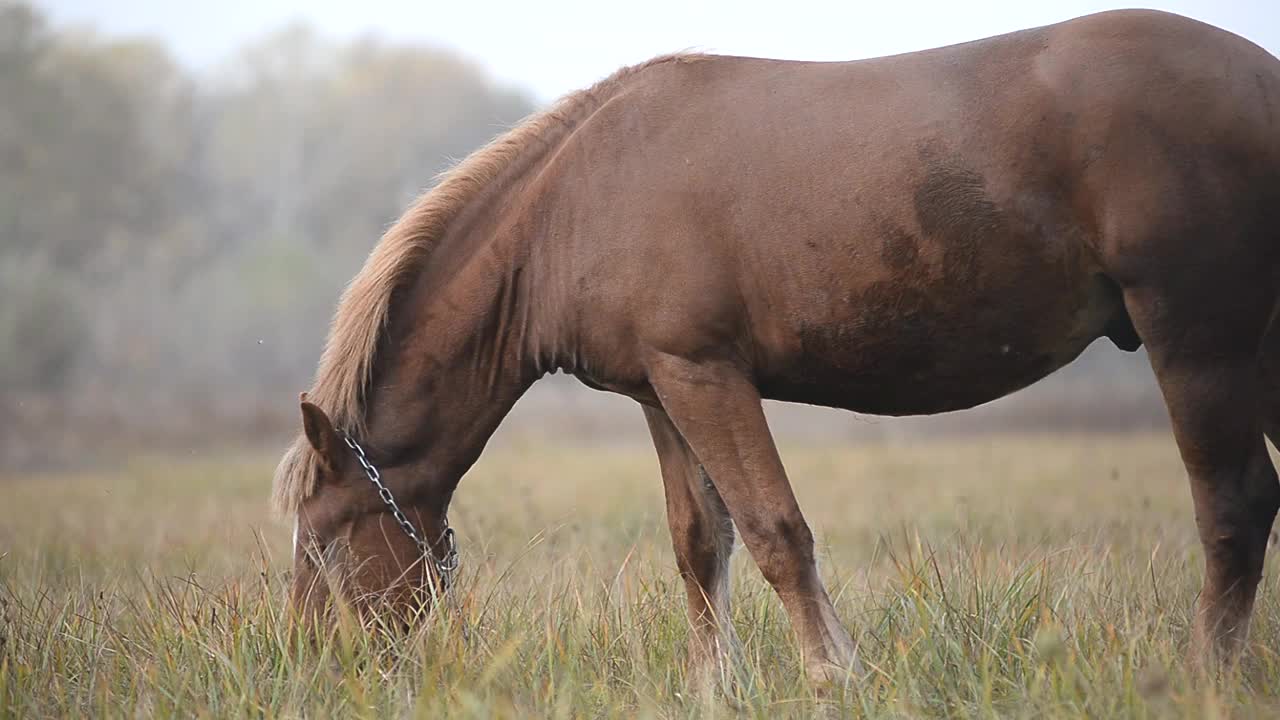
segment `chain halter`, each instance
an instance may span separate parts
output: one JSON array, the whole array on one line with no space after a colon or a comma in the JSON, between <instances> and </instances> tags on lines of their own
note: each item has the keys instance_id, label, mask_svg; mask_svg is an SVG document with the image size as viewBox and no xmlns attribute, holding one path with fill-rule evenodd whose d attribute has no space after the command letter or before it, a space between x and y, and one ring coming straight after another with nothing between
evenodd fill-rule
<instances>
[{"instance_id":1,"label":"chain halter","mask_svg":"<svg viewBox=\"0 0 1280 720\"><path fill-rule=\"evenodd\" d=\"M430 559L434 566L444 590L448 593L452 588L455 576L460 564L454 530L449 525L446 513L443 519L444 529L442 537L444 552L442 557L436 558L427 543L419 534L398 505L391 491L381 480L379 470L368 460L363 447L343 432L341 436L345 443L354 453L366 476L376 489L379 497L387 507L402 530L417 546L424 560Z\"/></svg>"}]
</instances>

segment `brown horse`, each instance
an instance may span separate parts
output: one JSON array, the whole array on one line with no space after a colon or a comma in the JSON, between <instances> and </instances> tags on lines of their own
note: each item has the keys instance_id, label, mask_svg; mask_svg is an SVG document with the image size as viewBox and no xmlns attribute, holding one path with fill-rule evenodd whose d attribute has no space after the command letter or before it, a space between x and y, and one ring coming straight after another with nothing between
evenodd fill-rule
<instances>
[{"instance_id":1,"label":"brown horse","mask_svg":"<svg viewBox=\"0 0 1280 720\"><path fill-rule=\"evenodd\" d=\"M762 397L889 415L942 413L990 401L1045 377L1103 335L1127 351L1146 344L1190 479L1206 566L1195 631L1199 656L1231 657L1243 643L1280 490L1263 438L1280 430L1280 389L1264 361L1280 294L1280 61L1240 37L1175 15L1125 10L942 49L849 63L813 63L712 56L672 55L624 70L518 126L450 171L385 234L342 298L303 416L305 431L276 472L276 503L298 521L294 602L310 608L330 591L315 581L320 558L345 569L352 596L435 586L454 556L445 514L457 484L514 403L539 377L560 370L642 404L660 460L677 566L687 585L692 672L716 667L730 647L728 562L735 529L788 610L811 674L820 680L855 666L855 645L838 620L815 566L812 534L797 504L762 413Z\"/></svg>"}]
</instances>

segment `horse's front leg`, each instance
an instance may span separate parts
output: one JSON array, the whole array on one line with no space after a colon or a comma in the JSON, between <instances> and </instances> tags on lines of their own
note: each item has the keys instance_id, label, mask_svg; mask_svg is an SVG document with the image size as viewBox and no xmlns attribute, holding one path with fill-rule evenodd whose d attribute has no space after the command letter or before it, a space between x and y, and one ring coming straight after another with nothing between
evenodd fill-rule
<instances>
[{"instance_id":1,"label":"horse's front leg","mask_svg":"<svg viewBox=\"0 0 1280 720\"><path fill-rule=\"evenodd\" d=\"M809 677L820 684L842 680L858 665L854 643L838 620L815 564L813 537L794 496L766 422L759 393L744 371L727 361L694 361L663 354L650 362L650 381L674 426L706 470L760 570L782 600L799 639Z\"/></svg>"}]
</instances>

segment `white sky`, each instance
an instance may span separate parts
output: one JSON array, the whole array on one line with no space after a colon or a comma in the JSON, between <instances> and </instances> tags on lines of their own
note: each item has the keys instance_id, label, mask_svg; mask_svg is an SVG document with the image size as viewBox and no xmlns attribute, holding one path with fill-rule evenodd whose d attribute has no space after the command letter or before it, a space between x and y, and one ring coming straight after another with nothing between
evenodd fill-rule
<instances>
[{"instance_id":1,"label":"white sky","mask_svg":"<svg viewBox=\"0 0 1280 720\"><path fill-rule=\"evenodd\" d=\"M304 20L329 36L346 37L368 34L453 48L481 63L500 81L525 87L544 101L588 84L619 67L664 52L687 49L784 58L833 60L869 57L954 43L1127 5L1109 0L878 0L874 2L791 0L633 0L624 4L607 0L518 0L510 3L479 0L234 0L191 2L180 0L36 0L58 23L89 25L110 33L157 36L166 40L182 60L201 68L222 61L239 45L293 20ZM1150 6L1194 17L1241 34L1280 55L1280 0L1154 0Z\"/></svg>"}]
</instances>

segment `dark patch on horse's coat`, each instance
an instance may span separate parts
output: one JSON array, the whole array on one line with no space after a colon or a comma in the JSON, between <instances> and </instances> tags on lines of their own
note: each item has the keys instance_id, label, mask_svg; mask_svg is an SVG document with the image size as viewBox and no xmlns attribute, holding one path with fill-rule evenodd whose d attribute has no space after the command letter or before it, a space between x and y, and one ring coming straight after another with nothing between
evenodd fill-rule
<instances>
[{"instance_id":1,"label":"dark patch on horse's coat","mask_svg":"<svg viewBox=\"0 0 1280 720\"><path fill-rule=\"evenodd\" d=\"M926 145L919 153L925 165L925 178L917 187L913 198L917 220L924 235L943 246L943 273L950 283L967 284L977 281L980 275L979 249L982 242L993 235L1004 231L1006 224L1003 214L988 195L984 178L961 163L958 158L941 158L933 146Z\"/></svg>"},{"instance_id":2,"label":"dark patch on horse's coat","mask_svg":"<svg viewBox=\"0 0 1280 720\"><path fill-rule=\"evenodd\" d=\"M881 256L888 268L894 271L903 271L915 264L918 260L920 253L918 240L914 235L898 225L883 223L881 232L883 236L881 248Z\"/></svg>"},{"instance_id":3,"label":"dark patch on horse's coat","mask_svg":"<svg viewBox=\"0 0 1280 720\"><path fill-rule=\"evenodd\" d=\"M888 356L898 355L906 360L895 365L896 370L909 376L925 373L937 363L933 351L931 322L937 315L936 301L926 292L907 283L893 280L873 282L859 297L858 301L862 309L859 319L858 335L881 345L911 348L908 352L884 354ZM864 352L873 348L863 348Z\"/></svg>"}]
</instances>

